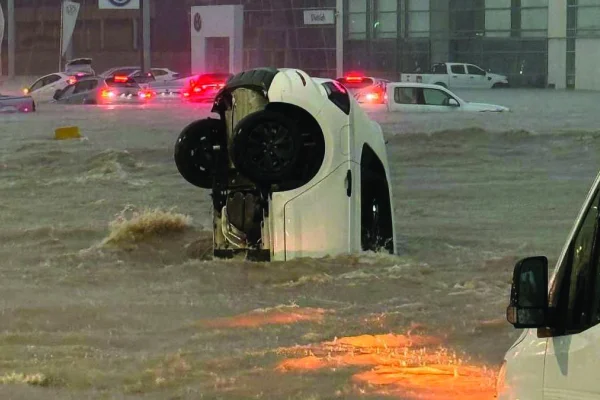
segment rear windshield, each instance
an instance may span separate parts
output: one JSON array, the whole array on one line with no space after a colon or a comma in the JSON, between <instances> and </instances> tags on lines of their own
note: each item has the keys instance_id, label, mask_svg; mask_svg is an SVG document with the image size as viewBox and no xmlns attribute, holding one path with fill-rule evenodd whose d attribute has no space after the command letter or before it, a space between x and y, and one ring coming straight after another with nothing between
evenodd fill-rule
<instances>
[{"instance_id":1,"label":"rear windshield","mask_svg":"<svg viewBox=\"0 0 600 400\"><path fill-rule=\"evenodd\" d=\"M374 80L370 78L363 78L359 81L352 80L349 82L344 78L338 78L337 81L343 84L346 88L351 89L361 89L370 86L374 84Z\"/></svg>"},{"instance_id":2,"label":"rear windshield","mask_svg":"<svg viewBox=\"0 0 600 400\"><path fill-rule=\"evenodd\" d=\"M135 88L140 88L139 84L134 81L134 80L130 79L126 82L115 82L114 76L113 78L105 79L106 84L111 87Z\"/></svg>"}]
</instances>

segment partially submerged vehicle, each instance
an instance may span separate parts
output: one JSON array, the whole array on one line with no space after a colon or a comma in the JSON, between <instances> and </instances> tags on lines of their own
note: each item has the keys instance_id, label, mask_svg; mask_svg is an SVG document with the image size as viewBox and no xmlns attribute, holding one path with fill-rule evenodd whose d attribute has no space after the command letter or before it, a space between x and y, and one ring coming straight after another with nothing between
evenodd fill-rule
<instances>
[{"instance_id":1,"label":"partially submerged vehicle","mask_svg":"<svg viewBox=\"0 0 600 400\"><path fill-rule=\"evenodd\" d=\"M250 260L283 261L301 257L320 257L379 250L392 253L396 251L390 175L384 139L380 125L371 120L344 87L335 80L312 78L303 71L296 69L272 69L262 68L242 72L231 78L216 96L212 110L220 115L220 119L208 118L193 122L182 131L175 145L174 159L180 174L189 182L199 187L212 190L213 214L213 255L218 258L244 257Z\"/></svg>"},{"instance_id":2,"label":"partially submerged vehicle","mask_svg":"<svg viewBox=\"0 0 600 400\"><path fill-rule=\"evenodd\" d=\"M19 112L23 113L36 112L36 107L35 102L31 96L16 96L4 95L0 94L0 113L14 113Z\"/></svg>"},{"instance_id":3,"label":"partially submerged vehicle","mask_svg":"<svg viewBox=\"0 0 600 400\"><path fill-rule=\"evenodd\" d=\"M145 89L133 79L126 76L115 76L107 78L93 76L84 78L75 83L71 84L63 89L56 91L54 95L54 102L64 104L97 105L130 104L128 103L145 104L150 100L155 97L155 93L151 90Z\"/></svg>"},{"instance_id":4,"label":"partially submerged vehicle","mask_svg":"<svg viewBox=\"0 0 600 400\"><path fill-rule=\"evenodd\" d=\"M387 84L387 110L392 111L417 112L503 112L510 111L509 108L499 105L469 102L464 100L443 86L430 84L416 83L395 82Z\"/></svg>"}]
</instances>

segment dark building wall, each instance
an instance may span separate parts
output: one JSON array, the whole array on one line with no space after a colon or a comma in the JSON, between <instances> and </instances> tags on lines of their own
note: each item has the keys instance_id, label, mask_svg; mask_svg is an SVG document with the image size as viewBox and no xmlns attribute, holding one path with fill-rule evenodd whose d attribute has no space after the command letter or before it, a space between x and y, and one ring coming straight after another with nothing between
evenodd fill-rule
<instances>
[{"instance_id":1,"label":"dark building wall","mask_svg":"<svg viewBox=\"0 0 600 400\"><path fill-rule=\"evenodd\" d=\"M303 10L307 8L335 8L335 0L152 0L152 27L151 31L152 53L152 65L166 67L186 73L190 71L190 10L191 6L238 4L244 4L244 68L262 66L285 67L298 67L318 76L327 76L335 74L335 26L305 26L303 20ZM118 65L140 65L139 38L139 10L98 10L96 0L78 0L81 8L73 39L73 56L78 57L93 57L94 68L99 71ZM60 17L60 0L18 0L16 6L17 33L16 58L16 67L18 75L38 75L52 72L57 69L59 60ZM6 11L6 0L0 0L4 10ZM3 71L6 71L6 56L3 60ZM6 54L6 38L3 45Z\"/></svg>"}]
</instances>

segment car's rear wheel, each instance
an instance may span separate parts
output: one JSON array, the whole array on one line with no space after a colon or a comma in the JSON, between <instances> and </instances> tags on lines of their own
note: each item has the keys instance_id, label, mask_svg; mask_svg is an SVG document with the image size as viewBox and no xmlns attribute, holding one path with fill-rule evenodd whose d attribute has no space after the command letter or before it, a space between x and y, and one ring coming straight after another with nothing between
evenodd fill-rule
<instances>
[{"instance_id":1,"label":"car's rear wheel","mask_svg":"<svg viewBox=\"0 0 600 400\"><path fill-rule=\"evenodd\" d=\"M392 254L394 250L393 236L392 215L389 193L389 189L386 178L365 168L361 168L361 240L363 250L378 252L382 250Z\"/></svg>"},{"instance_id":2,"label":"car's rear wheel","mask_svg":"<svg viewBox=\"0 0 600 400\"><path fill-rule=\"evenodd\" d=\"M221 144L226 133L226 128L224 122L218 119L206 118L192 123L183 129L176 142L174 152L175 163L179 172L185 180L194 185L203 188L212 188L213 182L213 175L215 171L216 154L219 150L215 147Z\"/></svg>"},{"instance_id":3,"label":"car's rear wheel","mask_svg":"<svg viewBox=\"0 0 600 400\"><path fill-rule=\"evenodd\" d=\"M235 128L230 153L232 161L240 173L256 183L269 185L284 181L294 172L302 147L302 139L297 127L283 114L264 110L249 114L240 121Z\"/></svg>"}]
</instances>

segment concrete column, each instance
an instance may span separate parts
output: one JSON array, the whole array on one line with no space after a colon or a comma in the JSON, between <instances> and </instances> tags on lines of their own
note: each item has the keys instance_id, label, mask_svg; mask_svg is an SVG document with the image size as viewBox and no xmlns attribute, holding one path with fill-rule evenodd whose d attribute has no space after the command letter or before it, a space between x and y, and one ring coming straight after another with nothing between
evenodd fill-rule
<instances>
[{"instance_id":1,"label":"concrete column","mask_svg":"<svg viewBox=\"0 0 600 400\"><path fill-rule=\"evenodd\" d=\"M450 30L449 15L450 11L449 4L449 0L430 0L430 41L431 57L430 64L449 61L450 54ZM422 66L422 68L429 69L430 66Z\"/></svg>"},{"instance_id":2,"label":"concrete column","mask_svg":"<svg viewBox=\"0 0 600 400\"><path fill-rule=\"evenodd\" d=\"M344 56L344 8L344 0L336 0L336 76L340 77L344 75L344 68L343 64Z\"/></svg>"},{"instance_id":3,"label":"concrete column","mask_svg":"<svg viewBox=\"0 0 600 400\"><path fill-rule=\"evenodd\" d=\"M548 2L548 84L555 85L556 89L562 89L566 88L566 52L567 46L566 42L567 26L567 0L552 0Z\"/></svg>"},{"instance_id":4,"label":"concrete column","mask_svg":"<svg viewBox=\"0 0 600 400\"><path fill-rule=\"evenodd\" d=\"M141 67L143 72L148 72L151 68L151 26L150 28L151 20L151 0L141 0L142 12L142 32L143 30L142 39L142 63Z\"/></svg>"},{"instance_id":5,"label":"concrete column","mask_svg":"<svg viewBox=\"0 0 600 400\"><path fill-rule=\"evenodd\" d=\"M7 37L8 43L8 76L12 79L15 75L15 59L16 53L15 49L16 37L16 22L15 13L14 0L8 0L7 15L8 13L7 21L8 33Z\"/></svg>"}]
</instances>

